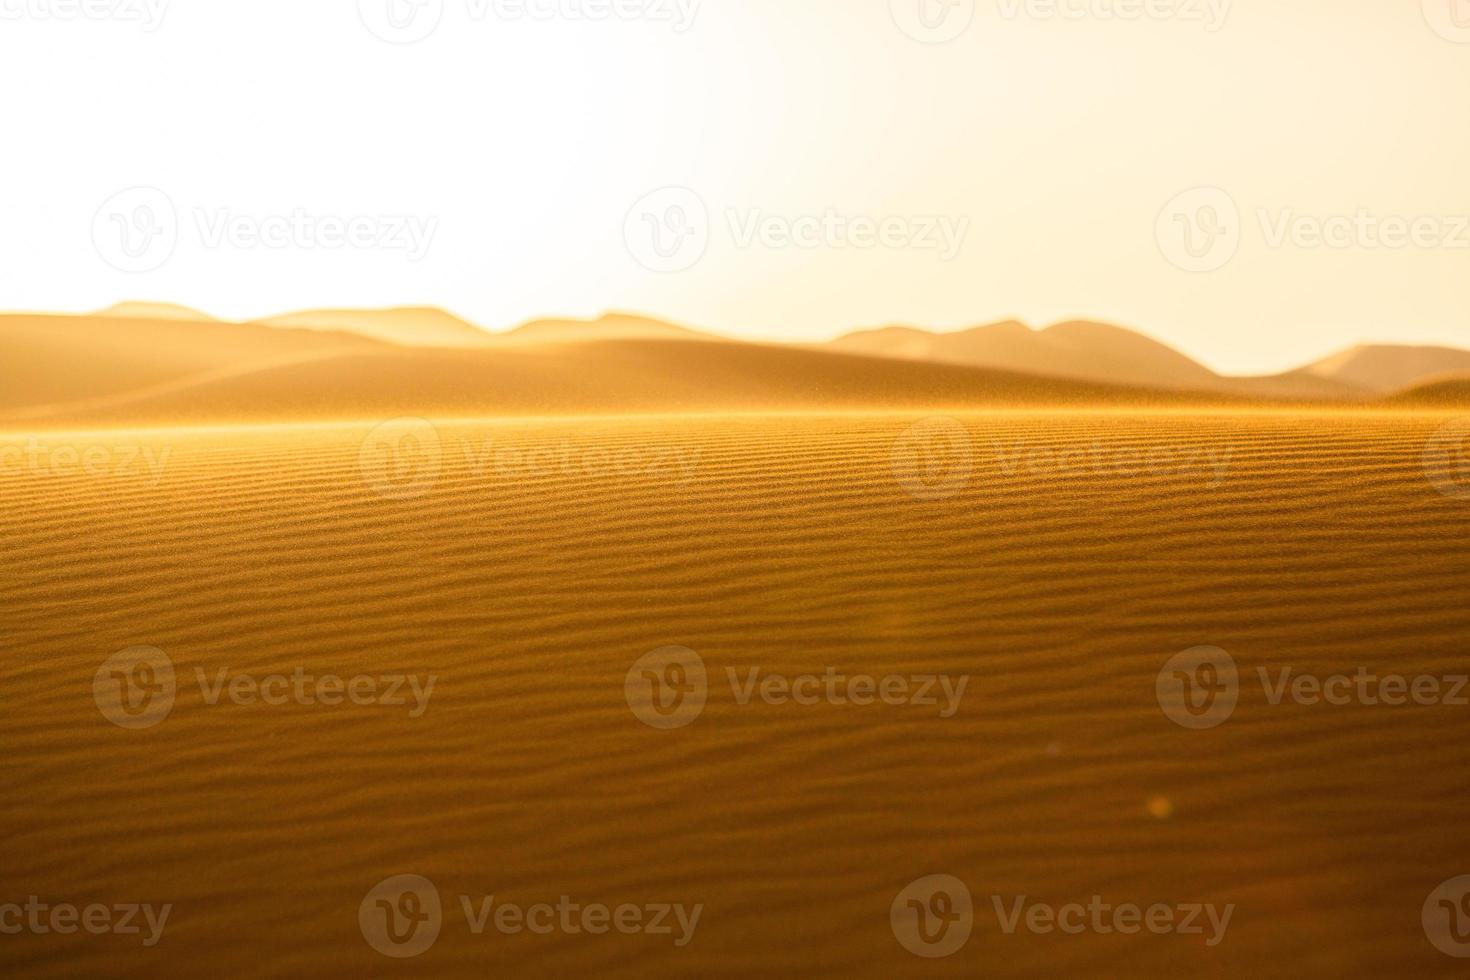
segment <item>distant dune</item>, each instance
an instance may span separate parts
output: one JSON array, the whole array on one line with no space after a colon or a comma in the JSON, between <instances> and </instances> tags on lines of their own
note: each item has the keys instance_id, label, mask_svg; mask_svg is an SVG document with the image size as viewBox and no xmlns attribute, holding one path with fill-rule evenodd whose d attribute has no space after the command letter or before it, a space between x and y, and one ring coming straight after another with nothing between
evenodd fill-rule
<instances>
[{"instance_id":1,"label":"distant dune","mask_svg":"<svg viewBox=\"0 0 1470 980\"><path fill-rule=\"evenodd\" d=\"M726 339L648 317L613 313L594 320L546 319L495 335L440 309L319 310L236 324L167 303L125 303L93 316L0 315L0 423L62 424L284 419L353 419L390 413L529 414L703 412L1020 405L1176 405L1316 402L1403 405L1460 404L1459 386L1414 387L1470 371L1470 352L1441 348L1360 347L1292 373L1260 378L1225 378L1165 345L1126 328L1077 320L1037 331L1014 321L947 335L897 327L849 335L827 345L762 344Z\"/></svg>"},{"instance_id":2,"label":"distant dune","mask_svg":"<svg viewBox=\"0 0 1470 980\"><path fill-rule=\"evenodd\" d=\"M723 341L723 338L650 318L627 314L609 314L595 320L551 319L532 321L505 333L494 335L496 340L515 343L575 343L612 340L662 340Z\"/></svg>"},{"instance_id":3,"label":"distant dune","mask_svg":"<svg viewBox=\"0 0 1470 980\"><path fill-rule=\"evenodd\" d=\"M1308 366L1305 371L1315 376L1358 386L1379 393L1389 393L1436 380L1449 375L1463 375L1470 379L1470 352L1453 348L1424 346L1365 345L1358 346Z\"/></svg>"},{"instance_id":4,"label":"distant dune","mask_svg":"<svg viewBox=\"0 0 1470 980\"><path fill-rule=\"evenodd\" d=\"M257 321L270 326L304 329L346 331L401 346L463 349L502 345L579 343L591 341L645 339L696 340L717 340L721 338L654 319L628 314L609 314L593 320L553 318L532 321L505 332L493 333L453 314L437 308L408 308L380 310L318 310L272 317Z\"/></svg>"},{"instance_id":5,"label":"distant dune","mask_svg":"<svg viewBox=\"0 0 1470 980\"><path fill-rule=\"evenodd\" d=\"M201 322L216 322L216 318L208 314L192 308L176 304L143 302L122 302L97 312L95 316L107 318L121 318L159 320L175 320Z\"/></svg>"},{"instance_id":6,"label":"distant dune","mask_svg":"<svg viewBox=\"0 0 1470 980\"><path fill-rule=\"evenodd\" d=\"M1178 351L1136 331L1113 325L1084 321L1065 322L1037 331L1015 320L952 333L937 333L909 327L893 327L845 335L830 344L837 349L886 357L952 363L1110 384L1231 395L1272 400L1356 400L1371 396L1375 391L1350 379L1302 371L1263 377L1232 377L1220 375Z\"/></svg>"},{"instance_id":7,"label":"distant dune","mask_svg":"<svg viewBox=\"0 0 1470 980\"><path fill-rule=\"evenodd\" d=\"M1470 378L1457 378L1445 379L1418 385L1396 394L1389 401L1398 404L1428 407L1449 407L1470 406Z\"/></svg>"},{"instance_id":8,"label":"distant dune","mask_svg":"<svg viewBox=\"0 0 1470 980\"><path fill-rule=\"evenodd\" d=\"M453 314L436 307L374 310L315 310L266 318L257 322L271 326L299 329L354 332L369 338L409 347L476 347L485 345L491 340L488 332Z\"/></svg>"},{"instance_id":9,"label":"distant dune","mask_svg":"<svg viewBox=\"0 0 1470 980\"><path fill-rule=\"evenodd\" d=\"M1211 371L1169 347L1130 330L1104 324L1078 321L1060 324L1038 331L1018 322L1011 321L943 335L901 326L851 334L831 342L836 349L882 356L953 363L1116 384L1127 384L1184 389L1215 390L1220 380Z\"/></svg>"},{"instance_id":10,"label":"distant dune","mask_svg":"<svg viewBox=\"0 0 1470 980\"><path fill-rule=\"evenodd\" d=\"M481 350L368 349L321 358L302 358L141 392L135 397L54 410L49 421L55 424L154 424L371 418L410 415L450 416L825 410L1016 405L1183 405L1232 400L1036 377L1016 373L752 344L663 341L611 341L575 345Z\"/></svg>"},{"instance_id":11,"label":"distant dune","mask_svg":"<svg viewBox=\"0 0 1470 980\"><path fill-rule=\"evenodd\" d=\"M128 401L181 384L199 385L227 375L249 372L272 365L377 349L383 346L353 334L272 329L261 325L120 317L0 315L0 416L11 418L41 417L102 407L116 400Z\"/></svg>"}]
</instances>

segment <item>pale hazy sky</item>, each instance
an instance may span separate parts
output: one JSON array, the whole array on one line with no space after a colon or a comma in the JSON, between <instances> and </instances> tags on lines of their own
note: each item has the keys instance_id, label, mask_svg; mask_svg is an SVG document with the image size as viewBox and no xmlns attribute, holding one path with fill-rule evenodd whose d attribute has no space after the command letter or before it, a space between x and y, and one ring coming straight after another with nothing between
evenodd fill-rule
<instances>
[{"instance_id":1,"label":"pale hazy sky","mask_svg":"<svg viewBox=\"0 0 1470 980\"><path fill-rule=\"evenodd\" d=\"M443 305L496 330L536 316L633 309L741 336L820 339L857 327L900 322L950 329L1016 316L1037 325L1081 315L1136 326L1227 372L1284 369L1360 340L1470 344L1470 229L1454 219L1470 214L1470 0L1053 0L669 0L0 0L0 67L6 136L0 199L0 309L83 310L130 298L175 301L236 318L317 306ZM336 223L361 217L348 243Z\"/></svg>"}]
</instances>

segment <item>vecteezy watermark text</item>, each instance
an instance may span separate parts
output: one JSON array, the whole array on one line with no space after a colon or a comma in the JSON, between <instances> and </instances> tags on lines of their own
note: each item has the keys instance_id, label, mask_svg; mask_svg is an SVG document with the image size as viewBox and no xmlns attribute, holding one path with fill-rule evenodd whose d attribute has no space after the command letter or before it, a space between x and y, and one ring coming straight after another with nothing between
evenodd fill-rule
<instances>
[{"instance_id":1,"label":"vecteezy watermark text","mask_svg":"<svg viewBox=\"0 0 1470 980\"><path fill-rule=\"evenodd\" d=\"M911 424L893 441L890 457L891 471L900 488L916 499L932 503L959 497L970 485L981 462L1002 478L1133 480L1164 478L1197 480L1206 489L1216 489L1225 483L1234 453L1230 447L1206 444L1163 445L1131 443L1125 440L1058 443L997 438L975 439L966 423L951 417L930 417Z\"/></svg>"},{"instance_id":2,"label":"vecteezy watermark text","mask_svg":"<svg viewBox=\"0 0 1470 980\"><path fill-rule=\"evenodd\" d=\"M315 673L300 665L288 673L249 674L224 667L211 670L196 666L192 671L203 703L214 707L225 701L237 706L299 706L407 708L408 718L419 719L426 713L438 679L435 675L390 674L345 676L329 673ZM104 661L94 676L93 696L100 713L118 727L134 730L149 729L166 719L176 703L177 675L172 659L157 647L139 646L119 651Z\"/></svg>"},{"instance_id":3,"label":"vecteezy watermark text","mask_svg":"<svg viewBox=\"0 0 1470 980\"><path fill-rule=\"evenodd\" d=\"M1222 907L1208 903L1154 903L1114 902L1095 894L1087 900L1054 904L1022 895L991 894L988 902L1001 935L1010 936L1022 932L1038 935L1066 934L1203 936L1206 946L1217 947L1225 938L1237 906L1231 903ZM940 958L953 955L965 946L976 926L977 908L967 884L956 876L939 874L919 878L900 891L890 907L890 924L896 940L908 951L923 958Z\"/></svg>"},{"instance_id":4,"label":"vecteezy watermark text","mask_svg":"<svg viewBox=\"0 0 1470 980\"><path fill-rule=\"evenodd\" d=\"M1274 249L1388 252L1408 249L1470 251L1470 215L1393 214L1362 207L1331 214L1302 213L1293 207L1257 208L1252 212L1264 246ZM1155 226L1156 241L1165 258L1176 267L1189 272L1214 272L1227 266L1238 253L1250 223L1243 219L1241 209L1232 195L1219 187L1200 187L1182 193L1170 201L1158 215Z\"/></svg>"},{"instance_id":5,"label":"vecteezy watermark text","mask_svg":"<svg viewBox=\"0 0 1470 980\"><path fill-rule=\"evenodd\" d=\"M685 487L694 479L703 453L699 446L671 444L629 444L605 445L561 439L552 441L528 435L519 437L451 438L426 418L400 418L375 426L365 437L359 451L359 471L365 486L376 495L389 500L413 500L429 494L438 484L446 465L446 454L452 460L459 456L459 474L476 482L526 483L537 479L587 477L656 480Z\"/></svg>"},{"instance_id":6,"label":"vecteezy watermark text","mask_svg":"<svg viewBox=\"0 0 1470 980\"><path fill-rule=\"evenodd\" d=\"M1236 908L1233 903L1221 907L1208 903L1152 904L1120 903L1115 905L1094 894L1086 903L1074 902L1057 905L1033 900L1024 895L1005 898L994 894L990 900L1003 933L1010 936L1021 930L1042 935L1057 932L1068 935L1079 935L1084 933L1134 935L1146 932L1156 935L1204 936L1205 946L1215 947L1223 941Z\"/></svg>"},{"instance_id":7,"label":"vecteezy watermark text","mask_svg":"<svg viewBox=\"0 0 1470 980\"><path fill-rule=\"evenodd\" d=\"M807 707L821 705L868 707L876 705L928 708L947 720L959 711L970 677L938 674L874 675L845 673L832 666L818 673L784 674L753 667L745 669L725 668L724 672L734 703L744 707L756 702L770 706L794 705ZM639 658L625 676L625 696L633 715L651 727L668 730L689 725L704 711L710 693L706 666L698 653L684 646L661 647Z\"/></svg>"},{"instance_id":8,"label":"vecteezy watermark text","mask_svg":"<svg viewBox=\"0 0 1470 980\"><path fill-rule=\"evenodd\" d=\"M913 251L931 253L944 263L956 259L964 247L972 222L967 215L871 215L846 212L831 207L803 214L777 213L760 207L726 208L723 217L731 246L743 250L759 248L773 251L864 250ZM629 210L624 223L624 240L630 254L642 267L657 273L679 273L694 267L705 255L715 232L704 197L687 187L666 187L644 196Z\"/></svg>"},{"instance_id":9,"label":"vecteezy watermark text","mask_svg":"<svg viewBox=\"0 0 1470 980\"><path fill-rule=\"evenodd\" d=\"M686 948L694 939L704 908L703 904L654 902L606 904L599 902L582 902L564 894L554 902L516 903L494 895L461 895L457 902L470 935L481 936L488 930L504 935L642 935L667 938L675 948ZM445 912L437 888L429 879L419 875L396 875L373 886L358 906L359 929L370 946L385 956L402 959L421 955L435 943L445 924Z\"/></svg>"},{"instance_id":10,"label":"vecteezy watermark text","mask_svg":"<svg viewBox=\"0 0 1470 980\"><path fill-rule=\"evenodd\" d=\"M1264 701L1274 707L1288 702L1301 706L1470 707L1470 675L1381 673L1362 665L1352 672L1323 674L1301 671L1291 665L1255 668ZM1195 647L1172 656L1156 677L1156 696L1166 717L1182 727L1199 730L1218 727L1233 715L1243 691L1237 664L1230 654L1219 647Z\"/></svg>"},{"instance_id":11,"label":"vecteezy watermark text","mask_svg":"<svg viewBox=\"0 0 1470 980\"><path fill-rule=\"evenodd\" d=\"M184 221L171 196L155 187L133 187L115 194L101 205L93 218L92 237L97 254L112 267L127 273L149 272L162 267L173 257L182 239L206 249L329 251L379 251L402 254L411 263L426 258L439 228L439 217L408 214L336 214L317 212L301 207L278 213L245 212L229 207L194 206L183 213L192 220Z\"/></svg>"},{"instance_id":12,"label":"vecteezy watermark text","mask_svg":"<svg viewBox=\"0 0 1470 980\"><path fill-rule=\"evenodd\" d=\"M668 26L674 33L683 34L692 28L703 0L457 0L451 3L444 0L358 0L358 13L363 26L378 39L393 44L412 44L426 39L438 31L448 11L474 24L492 21L503 24L561 22L638 22Z\"/></svg>"},{"instance_id":13,"label":"vecteezy watermark text","mask_svg":"<svg viewBox=\"0 0 1470 980\"><path fill-rule=\"evenodd\" d=\"M1225 27L1234 0L997 0L1001 16L1007 20L1028 19L1042 21L1097 21L1106 22L1173 21L1189 24L1198 24L1211 34Z\"/></svg>"},{"instance_id":14,"label":"vecteezy watermark text","mask_svg":"<svg viewBox=\"0 0 1470 980\"><path fill-rule=\"evenodd\" d=\"M146 33L154 32L162 25L171 0L0 0L0 21L73 22L85 20L96 22L109 21L121 23L136 24Z\"/></svg>"},{"instance_id":15,"label":"vecteezy watermark text","mask_svg":"<svg viewBox=\"0 0 1470 980\"><path fill-rule=\"evenodd\" d=\"M40 436L30 436L17 441L0 438L0 477L28 475L51 478L86 477L145 481L151 488L159 485L172 453L172 446L124 442L78 444Z\"/></svg>"},{"instance_id":16,"label":"vecteezy watermark text","mask_svg":"<svg viewBox=\"0 0 1470 980\"><path fill-rule=\"evenodd\" d=\"M95 902L82 905L44 902L33 894L24 904L16 903L0 904L0 934L69 935L84 932L93 935L141 936L142 946L153 947L159 943L173 908L172 904L155 905L132 903L108 904Z\"/></svg>"}]
</instances>

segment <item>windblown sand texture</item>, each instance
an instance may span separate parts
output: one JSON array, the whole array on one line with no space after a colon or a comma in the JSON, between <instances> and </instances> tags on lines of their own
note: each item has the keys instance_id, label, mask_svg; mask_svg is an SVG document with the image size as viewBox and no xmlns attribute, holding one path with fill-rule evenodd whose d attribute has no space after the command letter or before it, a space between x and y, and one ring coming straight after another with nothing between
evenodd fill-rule
<instances>
[{"instance_id":1,"label":"windblown sand texture","mask_svg":"<svg viewBox=\"0 0 1470 980\"><path fill-rule=\"evenodd\" d=\"M1435 414L1178 409L1141 412L1082 406L1043 410L705 415L567 420L434 421L403 460L381 461L373 421L182 429L12 430L0 448L39 446L44 467L0 465L1 723L10 789L0 822L0 877L5 897L175 905L157 948L128 937L0 936L0 958L13 976L1175 976L1453 976L1458 966L1425 941L1419 906L1441 880L1470 871L1467 708L1269 705L1255 670L1290 665L1299 673L1465 674L1470 622L1470 502L1445 491L1468 485L1462 459L1426 469L1426 445L1449 417ZM1002 934L989 897L1085 902L1096 893L1115 903L1235 903L1228 937L1211 949L1199 937ZM666 936L471 935L457 896L517 902L703 903L695 941L678 950ZM725 675L755 667L766 673L967 674L970 686L952 718L925 706L737 703ZM195 674L293 672L437 675L422 718L403 707L206 703ZM974 936L951 958L920 961L901 948L889 926L889 903L911 880L939 872L966 880L976 900ZM430 877L445 900L443 932L425 955L399 963L372 951L358 929L358 903L382 878L409 873ZM1154 681L1171 655L1202 644L1229 650L1241 667L1241 702L1229 722L1207 732L1182 729L1161 712ZM689 727L661 732L637 720L624 697L625 674L641 655L669 644L697 650L710 671L708 706ZM94 673L110 654L141 643L165 650L178 671L178 698L165 721L142 732L113 726L93 702Z\"/></svg>"}]
</instances>

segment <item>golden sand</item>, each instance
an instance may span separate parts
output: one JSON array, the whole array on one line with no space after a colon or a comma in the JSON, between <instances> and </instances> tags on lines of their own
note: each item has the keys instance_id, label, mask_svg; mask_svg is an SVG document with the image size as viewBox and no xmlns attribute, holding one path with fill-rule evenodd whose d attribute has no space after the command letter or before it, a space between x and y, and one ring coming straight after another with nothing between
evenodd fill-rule
<instances>
[{"instance_id":1,"label":"golden sand","mask_svg":"<svg viewBox=\"0 0 1470 980\"><path fill-rule=\"evenodd\" d=\"M2 936L14 976L789 976L1284 975L1438 975L1450 963L1427 943L1419 919L1424 896L1470 861L1464 842L1467 707L1270 704L1256 672L1463 674L1470 626L1470 505L1425 474L1425 443L1445 419L1418 415L1079 413L973 413L945 419L865 415L323 425L0 437L2 732L10 787L0 824L6 898L173 904L157 948L126 937ZM1004 934L991 899L1086 903L1096 894L1113 903L1234 903L1228 937ZM459 896L510 903L702 904L694 939L680 949L668 935L472 934ZM954 714L915 704L741 701L726 678L775 675L968 676ZM436 677L427 706L209 701L217 679L297 674ZM444 899L443 927L431 950L401 964L375 953L359 928L358 907L377 882L401 873L427 876ZM920 961L896 941L888 909L908 883L934 873L962 879L974 895L974 935L950 958ZM1159 671L1177 652L1204 645L1227 650L1241 668L1240 704L1225 724L1199 732L1171 723L1155 694ZM110 723L93 699L97 671L110 655L142 644L165 652L177 674L177 698L161 723L136 731ZM685 727L662 731L638 720L624 691L634 661L669 645L695 650L709 671L708 703Z\"/></svg>"}]
</instances>

